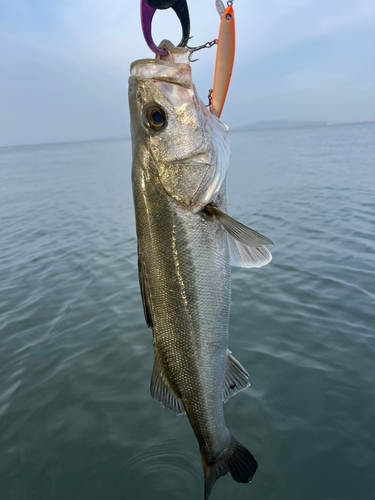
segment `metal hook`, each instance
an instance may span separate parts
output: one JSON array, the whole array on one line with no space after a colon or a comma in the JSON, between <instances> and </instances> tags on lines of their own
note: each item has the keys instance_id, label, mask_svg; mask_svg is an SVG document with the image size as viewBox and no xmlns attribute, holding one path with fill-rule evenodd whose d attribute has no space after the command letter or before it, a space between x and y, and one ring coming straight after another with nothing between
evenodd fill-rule
<instances>
[{"instance_id":1,"label":"metal hook","mask_svg":"<svg viewBox=\"0 0 375 500\"><path fill-rule=\"evenodd\" d=\"M198 59L191 60L191 57L193 53L199 50L206 48L210 48L218 43L218 39L217 39L212 40L212 41L197 47L190 47L187 45L184 46L190 51L189 58L188 58L190 62L194 62L198 60ZM191 39L192 37L188 38Z\"/></svg>"},{"instance_id":2,"label":"metal hook","mask_svg":"<svg viewBox=\"0 0 375 500\"><path fill-rule=\"evenodd\" d=\"M212 103L212 99L213 89L209 89L208 94L208 103L205 107L211 108Z\"/></svg>"},{"instance_id":3,"label":"metal hook","mask_svg":"<svg viewBox=\"0 0 375 500\"><path fill-rule=\"evenodd\" d=\"M164 10L170 8L174 10L180 21L182 29L182 38L178 46L182 47L186 46L190 33L190 21L187 3L186 0L141 0L141 21L143 34L147 44L154 53L160 55L166 55L167 51L158 48L152 39L151 28L153 17L157 9Z\"/></svg>"}]
</instances>

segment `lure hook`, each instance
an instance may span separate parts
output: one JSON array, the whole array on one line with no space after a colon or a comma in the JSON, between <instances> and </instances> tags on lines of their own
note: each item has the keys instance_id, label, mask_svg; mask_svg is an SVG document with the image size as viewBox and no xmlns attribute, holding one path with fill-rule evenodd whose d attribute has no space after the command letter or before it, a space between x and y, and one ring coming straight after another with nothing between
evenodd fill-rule
<instances>
[{"instance_id":1,"label":"lure hook","mask_svg":"<svg viewBox=\"0 0 375 500\"><path fill-rule=\"evenodd\" d=\"M211 41L204 44L200 46L194 47L190 47L187 45L184 46L190 51L189 57L188 58L190 62L194 62L199 60L197 59L192 60L191 57L193 53L202 49L206 48L210 48L218 43L218 39L215 39ZM190 37L189 39L190 39L194 37Z\"/></svg>"},{"instance_id":2,"label":"lure hook","mask_svg":"<svg viewBox=\"0 0 375 500\"><path fill-rule=\"evenodd\" d=\"M208 97L208 104L204 107L211 108L212 102L212 97L213 89L209 89L207 99Z\"/></svg>"}]
</instances>

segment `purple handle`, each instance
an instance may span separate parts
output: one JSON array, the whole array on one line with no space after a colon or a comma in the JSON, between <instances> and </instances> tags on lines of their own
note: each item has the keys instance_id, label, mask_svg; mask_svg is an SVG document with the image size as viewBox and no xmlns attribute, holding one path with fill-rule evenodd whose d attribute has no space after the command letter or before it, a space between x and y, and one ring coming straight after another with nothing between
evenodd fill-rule
<instances>
[{"instance_id":1,"label":"purple handle","mask_svg":"<svg viewBox=\"0 0 375 500\"><path fill-rule=\"evenodd\" d=\"M151 26L153 17L156 10L147 3L146 0L141 0L141 21L143 34L147 44L152 51L156 54L161 55L166 55L168 51L159 49L155 44L152 38L151 30Z\"/></svg>"}]
</instances>

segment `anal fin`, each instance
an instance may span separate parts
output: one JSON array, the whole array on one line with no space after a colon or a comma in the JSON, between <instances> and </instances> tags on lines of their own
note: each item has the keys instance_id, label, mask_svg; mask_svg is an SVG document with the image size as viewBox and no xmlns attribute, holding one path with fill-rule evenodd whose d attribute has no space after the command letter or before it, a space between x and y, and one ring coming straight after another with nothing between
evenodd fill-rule
<instances>
[{"instance_id":1,"label":"anal fin","mask_svg":"<svg viewBox=\"0 0 375 500\"><path fill-rule=\"evenodd\" d=\"M169 383L156 346L154 348L154 363L151 381L151 385L150 389L152 397L162 405L163 407L173 411L178 415L184 414L185 410L182 402L175 394Z\"/></svg>"},{"instance_id":2,"label":"anal fin","mask_svg":"<svg viewBox=\"0 0 375 500\"><path fill-rule=\"evenodd\" d=\"M227 403L228 399L240 391L247 388L250 384L248 380L248 373L238 361L232 356L230 351L228 349L227 354L227 363L226 370L224 375L223 390L223 401Z\"/></svg>"}]
</instances>

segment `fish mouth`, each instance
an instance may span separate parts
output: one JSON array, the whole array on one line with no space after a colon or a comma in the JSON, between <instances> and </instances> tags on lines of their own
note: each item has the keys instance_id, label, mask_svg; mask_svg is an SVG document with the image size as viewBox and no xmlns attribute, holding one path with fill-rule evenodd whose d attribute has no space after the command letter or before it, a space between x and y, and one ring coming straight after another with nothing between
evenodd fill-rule
<instances>
[{"instance_id":1,"label":"fish mouth","mask_svg":"<svg viewBox=\"0 0 375 500\"><path fill-rule=\"evenodd\" d=\"M212 164L210 152L206 152L202 153L199 153L180 159L175 160L171 163L176 164L193 164L191 163L197 164L208 165Z\"/></svg>"},{"instance_id":2,"label":"fish mouth","mask_svg":"<svg viewBox=\"0 0 375 500\"><path fill-rule=\"evenodd\" d=\"M176 84L188 89L193 89L190 64L186 63L174 63L162 60L146 59L143 59L132 62L130 69L130 73L131 77L135 77L140 80L155 82L155 81Z\"/></svg>"}]
</instances>

